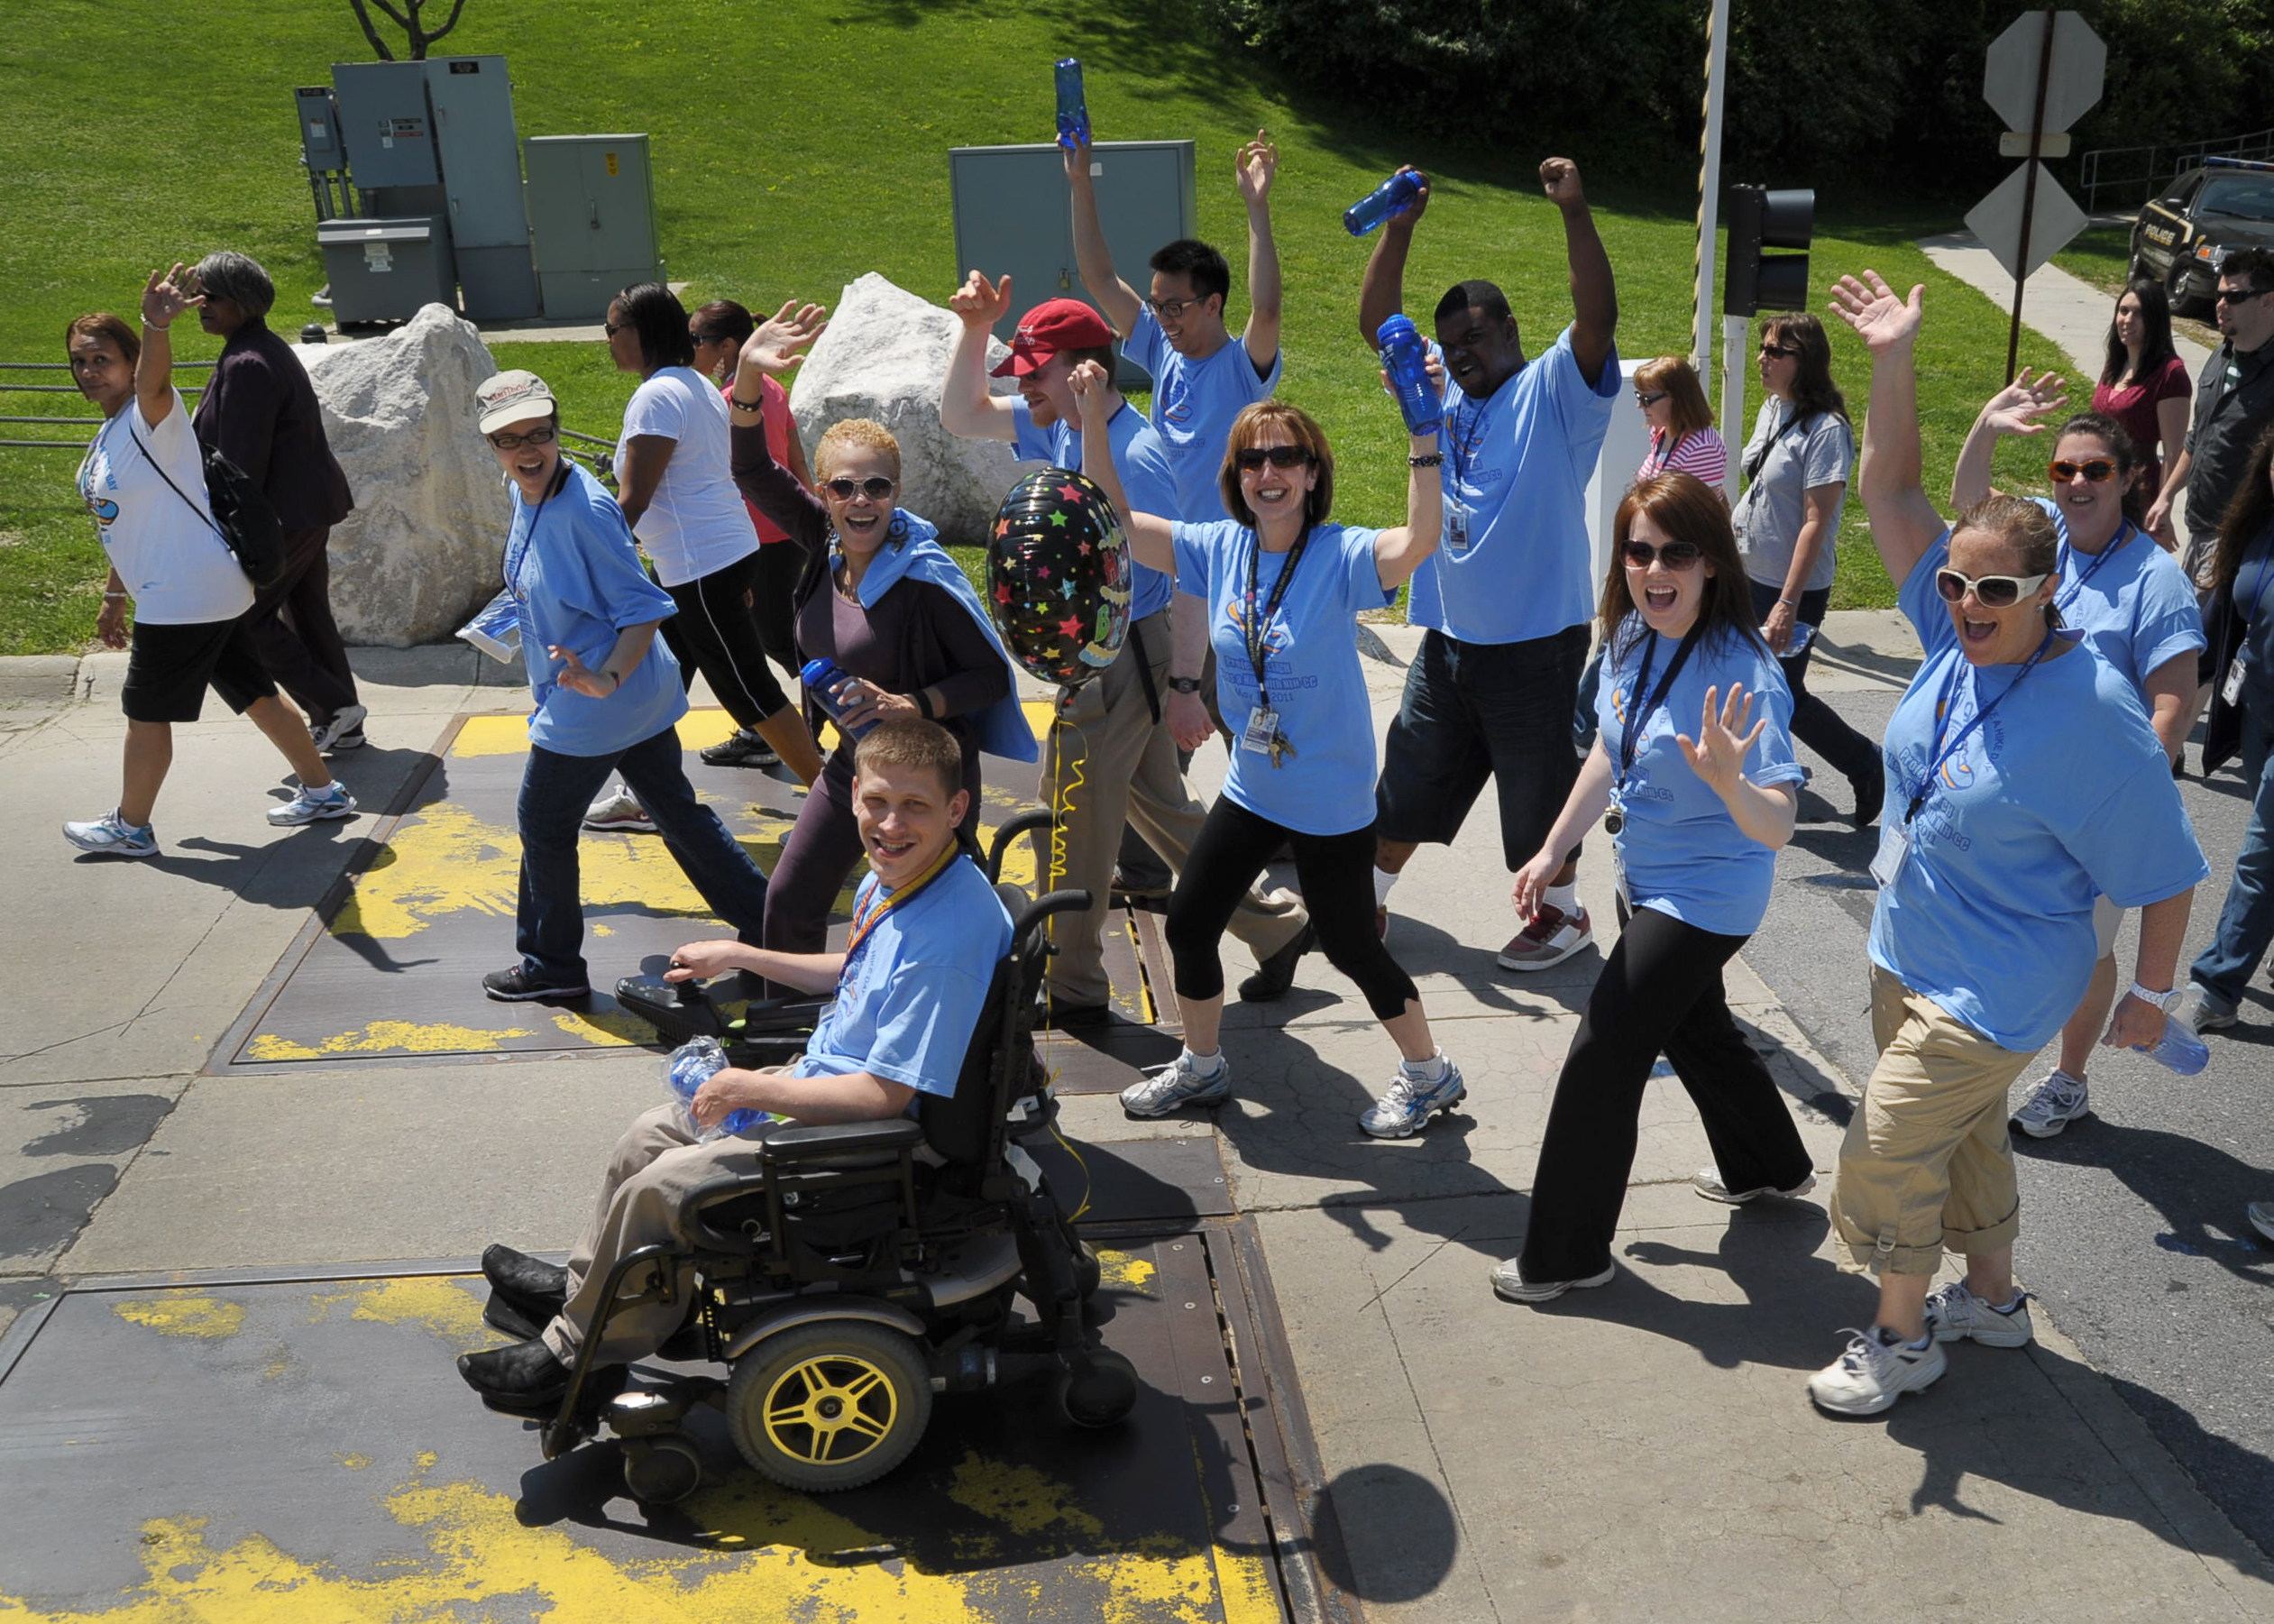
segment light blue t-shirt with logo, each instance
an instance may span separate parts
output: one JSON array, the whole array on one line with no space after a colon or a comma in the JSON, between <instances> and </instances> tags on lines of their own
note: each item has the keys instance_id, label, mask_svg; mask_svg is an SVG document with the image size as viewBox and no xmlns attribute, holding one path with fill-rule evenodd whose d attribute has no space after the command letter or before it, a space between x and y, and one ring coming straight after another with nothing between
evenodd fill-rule
<instances>
[{"instance_id":1,"label":"light blue t-shirt with logo","mask_svg":"<svg viewBox=\"0 0 2274 1624\"><path fill-rule=\"evenodd\" d=\"M1546 352L1529 362L1483 402L1451 386L1440 434L1445 528L1439 546L1413 576L1408 620L1468 643L1503 644L1551 636L1591 619L1595 587L1583 502L1622 383L1615 349L1606 355L1599 382L1590 386L1579 366L1568 326Z\"/></svg>"},{"instance_id":2,"label":"light blue t-shirt with logo","mask_svg":"<svg viewBox=\"0 0 2274 1624\"><path fill-rule=\"evenodd\" d=\"M1616 799L1625 821L1614 840L1631 907L1654 909L1706 931L1747 937L1758 928L1773 888L1775 852L1740 830L1719 795L1688 765L1676 736L1698 737L1708 688L1725 702L1736 683L1755 699L1743 731L1766 721L1744 766L1746 778L1763 787L1798 783L1802 775L1788 734L1793 704L1788 685L1767 649L1751 636L1727 632L1699 640L1660 706L1641 721L1630 768ZM1616 766L1634 710L1655 695L1682 642L1653 633L1637 615L1630 615L1612 640L1597 702L1600 742ZM1646 683L1641 683L1646 655L1651 663Z\"/></svg>"},{"instance_id":3,"label":"light blue t-shirt with logo","mask_svg":"<svg viewBox=\"0 0 2274 1624\"><path fill-rule=\"evenodd\" d=\"M1238 805L1299 833L1337 835L1365 827L1375 819L1375 733L1353 627L1358 612L1394 603L1395 592L1383 591L1373 555L1377 531L1322 523L1312 529L1287 594L1263 631L1267 693L1293 752L1274 767L1270 756L1244 748L1239 739L1260 696L1243 626L1249 560L1257 558L1256 611L1261 616L1290 555L1259 552L1254 531L1229 520L1173 527L1178 589L1208 602L1220 711L1234 736L1224 793Z\"/></svg>"},{"instance_id":4,"label":"light blue t-shirt with logo","mask_svg":"<svg viewBox=\"0 0 2274 1624\"><path fill-rule=\"evenodd\" d=\"M796 1077L826 1076L864 1071L926 1094L952 1096L995 968L1008 950L1012 934L1011 919L985 876L967 858L958 855L940 876L907 903L885 912L841 973L834 1000L824 1012L804 1052L791 1069ZM856 892L856 917L877 903L880 883L872 872Z\"/></svg>"},{"instance_id":5,"label":"light blue t-shirt with logo","mask_svg":"<svg viewBox=\"0 0 2274 1624\"><path fill-rule=\"evenodd\" d=\"M1133 510L1173 520L1177 516L1178 497L1167 454L1159 436L1141 415L1124 403L1109 421L1108 431L1123 491ZM1014 448L1021 460L1043 460L1057 467L1081 473L1081 438L1078 429L1061 420L1045 427L1038 427L1025 400L1015 397L1011 406L1016 427ZM1138 621L1168 608L1173 591L1169 577L1132 559L1132 619Z\"/></svg>"},{"instance_id":6,"label":"light blue t-shirt with logo","mask_svg":"<svg viewBox=\"0 0 2274 1624\"><path fill-rule=\"evenodd\" d=\"M2096 953L2092 918L2095 892L2127 908L2159 901L2201 883L2209 871L2135 686L2099 654L2089 636L2068 631L2069 652L2037 664L1974 667L1965 657L1933 578L1949 557L1947 530L1903 581L1899 602L1919 634L1926 656L1890 721L1884 748L1887 780L1883 855L1936 761L1938 732L1945 748L1965 738L1939 764L1910 830L1910 849L1878 895L1868 946L1873 962L2004 1049L2031 1053L2056 1035L2084 994ZM1967 725L1993 706L1980 728Z\"/></svg>"},{"instance_id":7,"label":"light blue t-shirt with logo","mask_svg":"<svg viewBox=\"0 0 2274 1624\"><path fill-rule=\"evenodd\" d=\"M1175 512L1161 515L1195 523L1228 519L1219 482L1230 427L1241 409L1274 393L1282 375L1284 353L1275 353L1268 372L1260 375L1237 334L1205 360L1194 361L1173 350L1150 307L1143 307L1123 345L1123 353L1152 376L1150 420L1165 445L1179 503Z\"/></svg>"},{"instance_id":8,"label":"light blue t-shirt with logo","mask_svg":"<svg viewBox=\"0 0 2274 1624\"><path fill-rule=\"evenodd\" d=\"M2144 693L2145 678L2175 657L2206 647L2206 638L2195 591L2178 563L2149 536L2126 521L2101 554L2088 555L2071 549L2066 518L2054 500L2037 497L2033 500L2054 519L2061 539L2056 605L2066 626L2083 631L2105 660Z\"/></svg>"}]
</instances>

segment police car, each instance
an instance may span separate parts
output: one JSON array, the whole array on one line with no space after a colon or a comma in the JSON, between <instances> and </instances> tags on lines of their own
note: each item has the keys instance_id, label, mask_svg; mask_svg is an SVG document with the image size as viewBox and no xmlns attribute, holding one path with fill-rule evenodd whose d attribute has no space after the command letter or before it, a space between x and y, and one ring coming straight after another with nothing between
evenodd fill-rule
<instances>
[{"instance_id":1,"label":"police car","mask_svg":"<svg viewBox=\"0 0 2274 1624\"><path fill-rule=\"evenodd\" d=\"M2131 240L2132 276L2162 280L2174 313L2193 314L2208 308L2216 291L2219 262L2227 250L2244 247L2274 247L2274 163L2214 158L2181 174L2160 197L2141 207Z\"/></svg>"}]
</instances>

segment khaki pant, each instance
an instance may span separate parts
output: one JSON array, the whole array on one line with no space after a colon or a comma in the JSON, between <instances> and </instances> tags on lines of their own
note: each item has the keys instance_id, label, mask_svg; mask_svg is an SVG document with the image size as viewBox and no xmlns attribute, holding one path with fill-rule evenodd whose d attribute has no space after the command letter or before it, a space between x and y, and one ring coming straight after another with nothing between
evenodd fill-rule
<instances>
[{"instance_id":1,"label":"khaki pant","mask_svg":"<svg viewBox=\"0 0 2274 1624\"><path fill-rule=\"evenodd\" d=\"M1932 1275L1946 1249L1973 1256L2011 1247L2018 1232L2018 1192L2007 1128L2009 1087L2032 1057L2001 1047L1875 965L1872 974L1872 1023L1881 1053L1841 1148L1830 1215L1857 1267L1903 1275Z\"/></svg>"},{"instance_id":2,"label":"khaki pant","mask_svg":"<svg viewBox=\"0 0 2274 1624\"><path fill-rule=\"evenodd\" d=\"M1056 791L1064 831L1064 868L1051 876L1048 836L1036 837L1038 873L1045 876L1041 888L1084 887L1092 891L1093 905L1085 914L1059 916L1049 979L1052 1000L1076 1005L1102 1005L1111 991L1103 966L1102 935L1110 904L1111 876L1124 823L1132 823L1178 877L1206 813L1185 784L1174 740L1164 720L1156 723L1147 701L1138 647L1151 665L1154 692L1166 702L1170 620L1165 610L1139 622L1114 664L1081 688L1060 693L1045 747L1039 794L1048 803ZM1283 888L1263 893L1251 885L1233 913L1228 931L1261 959L1289 944L1308 922L1299 899Z\"/></svg>"}]
</instances>

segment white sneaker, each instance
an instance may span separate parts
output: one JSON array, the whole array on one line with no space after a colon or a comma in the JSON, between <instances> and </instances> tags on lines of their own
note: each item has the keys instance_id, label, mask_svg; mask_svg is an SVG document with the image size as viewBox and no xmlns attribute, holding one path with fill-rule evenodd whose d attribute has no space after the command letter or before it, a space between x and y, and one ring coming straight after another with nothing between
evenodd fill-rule
<instances>
[{"instance_id":1,"label":"white sneaker","mask_svg":"<svg viewBox=\"0 0 2274 1624\"><path fill-rule=\"evenodd\" d=\"M2034 1332L2027 1307L2028 1293L2017 1290L2012 1304L2002 1309L1976 1296L1961 1280L1938 1289L1928 1297L1925 1308L1928 1325L1937 1342L1968 1340L1991 1347L2019 1347L2031 1342Z\"/></svg>"},{"instance_id":2,"label":"white sneaker","mask_svg":"<svg viewBox=\"0 0 2274 1624\"><path fill-rule=\"evenodd\" d=\"M115 808L99 819L87 821L67 821L61 826L64 838L83 850L104 855L133 858L155 856L159 850L152 826L133 826L124 822Z\"/></svg>"},{"instance_id":3,"label":"white sneaker","mask_svg":"<svg viewBox=\"0 0 2274 1624\"><path fill-rule=\"evenodd\" d=\"M2058 1135L2071 1122L2090 1114L2086 1082L2056 1068L2036 1087L2023 1105L2012 1114L2012 1124L2031 1138L2043 1139Z\"/></svg>"},{"instance_id":4,"label":"white sneaker","mask_svg":"<svg viewBox=\"0 0 2274 1624\"><path fill-rule=\"evenodd\" d=\"M289 802L270 809L265 815L271 825L285 827L306 824L316 821L345 818L357 811L357 804L343 784L335 780L319 789L312 790L302 784Z\"/></svg>"},{"instance_id":5,"label":"white sneaker","mask_svg":"<svg viewBox=\"0 0 2274 1624\"><path fill-rule=\"evenodd\" d=\"M321 755L330 756L336 750L362 748L365 741L363 724L368 715L368 708L359 703L351 703L337 712L327 721L320 725L312 725L310 730L313 742Z\"/></svg>"},{"instance_id":6,"label":"white sneaker","mask_svg":"<svg viewBox=\"0 0 2274 1624\"><path fill-rule=\"evenodd\" d=\"M1121 1091L1119 1100L1127 1113L1141 1117L1160 1117L1186 1106L1215 1106L1229 1097L1231 1072L1228 1061L1219 1053L1215 1071L1204 1073L1197 1069L1189 1052L1180 1052L1176 1060Z\"/></svg>"},{"instance_id":7,"label":"white sneaker","mask_svg":"<svg viewBox=\"0 0 2274 1624\"><path fill-rule=\"evenodd\" d=\"M1816 1179L1812 1171L1790 1188L1761 1187L1733 1192L1724 1185L1716 1165L1697 1170L1691 1181L1694 1191L1703 1198L1728 1205L1741 1206L1764 1197L1798 1198L1814 1188Z\"/></svg>"},{"instance_id":8,"label":"white sneaker","mask_svg":"<svg viewBox=\"0 0 2274 1624\"><path fill-rule=\"evenodd\" d=\"M1520 1271L1519 1260L1512 1257L1494 1266L1490 1278L1496 1294L1507 1300L1527 1303L1539 1303L1552 1300L1573 1289L1598 1288L1609 1283L1616 1275L1616 1263L1608 1265L1596 1275L1573 1280L1547 1281L1527 1280Z\"/></svg>"},{"instance_id":9,"label":"white sneaker","mask_svg":"<svg viewBox=\"0 0 2274 1624\"><path fill-rule=\"evenodd\" d=\"M628 789L620 788L601 796L589 807L582 823L587 829L631 832L655 832L656 825Z\"/></svg>"},{"instance_id":10,"label":"white sneaker","mask_svg":"<svg viewBox=\"0 0 2274 1624\"><path fill-rule=\"evenodd\" d=\"M1371 1136L1404 1139L1420 1129L1436 1111L1447 1110L1465 1097L1465 1086L1459 1069L1440 1054L1437 1058L1443 1061L1443 1075L1435 1083L1416 1075L1402 1062L1384 1096L1359 1117L1359 1126Z\"/></svg>"},{"instance_id":11,"label":"white sneaker","mask_svg":"<svg viewBox=\"0 0 2274 1624\"><path fill-rule=\"evenodd\" d=\"M2246 1209L2246 1216L2254 1230L2268 1242L2274 1243L2274 1202L2262 1201L2250 1204Z\"/></svg>"},{"instance_id":12,"label":"white sneaker","mask_svg":"<svg viewBox=\"0 0 2274 1624\"><path fill-rule=\"evenodd\" d=\"M1936 1338L1930 1333L1922 1349L1887 1340L1883 1327L1875 1327L1868 1332L1847 1328L1850 1340L1841 1356L1810 1379L1807 1390L1815 1403L1829 1412L1856 1416L1876 1414L1891 1408L1905 1391L1922 1390L1944 1375L1948 1363Z\"/></svg>"}]
</instances>

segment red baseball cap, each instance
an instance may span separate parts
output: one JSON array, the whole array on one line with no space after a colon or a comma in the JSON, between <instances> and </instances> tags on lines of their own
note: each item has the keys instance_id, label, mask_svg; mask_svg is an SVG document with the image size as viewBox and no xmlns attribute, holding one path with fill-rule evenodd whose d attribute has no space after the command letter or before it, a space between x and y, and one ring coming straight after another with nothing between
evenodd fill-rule
<instances>
[{"instance_id":1,"label":"red baseball cap","mask_svg":"<svg viewBox=\"0 0 2274 1624\"><path fill-rule=\"evenodd\" d=\"M1018 323L1010 357L992 371L992 376L1023 376L1042 367L1060 350L1110 347L1114 336L1111 327L1093 307L1078 300L1062 298L1047 300L1032 307Z\"/></svg>"}]
</instances>

